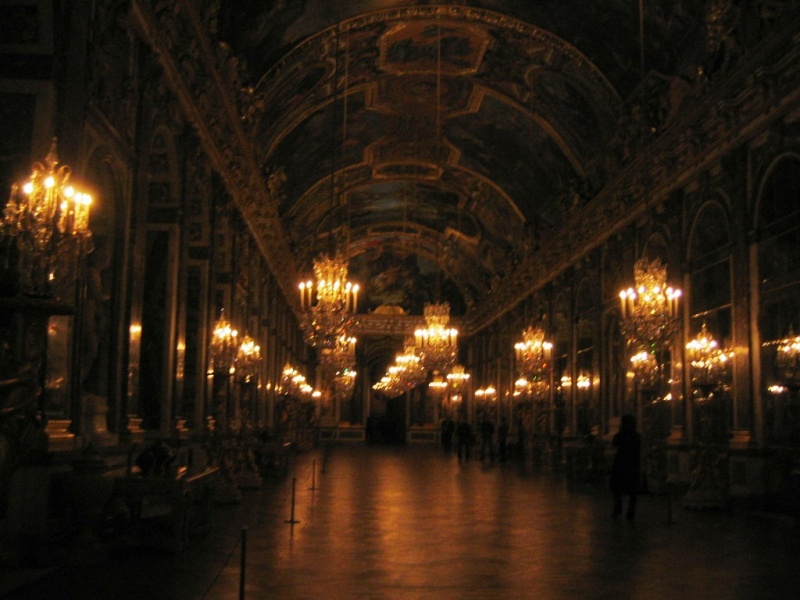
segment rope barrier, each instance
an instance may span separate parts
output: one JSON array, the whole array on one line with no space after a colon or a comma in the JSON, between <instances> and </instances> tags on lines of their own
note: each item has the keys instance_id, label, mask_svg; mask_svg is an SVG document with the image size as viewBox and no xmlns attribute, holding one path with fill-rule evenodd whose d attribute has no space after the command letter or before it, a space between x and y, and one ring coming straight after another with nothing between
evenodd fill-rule
<instances>
[{"instance_id":1,"label":"rope barrier","mask_svg":"<svg viewBox=\"0 0 800 600\"><path fill-rule=\"evenodd\" d=\"M237 550L241 547L241 563L239 593L239 600L244 600L245 594L247 535L248 528L242 528L240 537L233 545L222 566L218 571L202 596L201 600L205 599L214 587L221 575L227 567ZM267 525L269 521L274 521L284 509L289 496L289 490L287 489L279 505L267 515L263 515L264 519L259 519L251 530L258 530ZM296 498L297 476L292 478L291 499L291 517L283 522L293 526L301 521L295 519ZM312 485L309 490L316 490L316 459L312 459L311 470L308 470L301 484L311 479ZM323 469L327 461L327 446L324 452Z\"/></svg>"}]
</instances>

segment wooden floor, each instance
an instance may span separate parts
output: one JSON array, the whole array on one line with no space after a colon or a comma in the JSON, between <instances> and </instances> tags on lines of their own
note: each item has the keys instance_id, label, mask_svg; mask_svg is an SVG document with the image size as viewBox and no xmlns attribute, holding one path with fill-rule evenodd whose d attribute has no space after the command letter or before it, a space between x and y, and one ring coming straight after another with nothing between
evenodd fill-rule
<instances>
[{"instance_id":1,"label":"wooden floor","mask_svg":"<svg viewBox=\"0 0 800 600\"><path fill-rule=\"evenodd\" d=\"M525 598L548 599L794 599L800 597L800 528L795 520L738 511L691 511L674 504L671 519L667 496L642 496L636 521L611 518L611 498L604 484L570 486L558 473L522 470L517 462L460 462L433 447L352 445L334 447L326 460L316 450L294 458L288 478L267 482L261 490L245 491L241 504L214 507L212 530L179 554L143 547L120 550L45 573L3 597L11 599L182 599L235 600L241 597L242 530L246 528L244 598L261 599ZM290 524L292 480L295 484L295 524Z\"/></svg>"}]
</instances>

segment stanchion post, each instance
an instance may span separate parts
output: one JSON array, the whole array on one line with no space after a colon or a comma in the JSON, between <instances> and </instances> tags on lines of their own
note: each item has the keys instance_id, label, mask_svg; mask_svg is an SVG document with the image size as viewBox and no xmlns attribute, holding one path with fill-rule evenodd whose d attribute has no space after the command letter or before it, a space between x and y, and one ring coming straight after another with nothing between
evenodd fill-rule
<instances>
[{"instance_id":1,"label":"stanchion post","mask_svg":"<svg viewBox=\"0 0 800 600\"><path fill-rule=\"evenodd\" d=\"M317 489L315 483L316 463L316 459L312 460L312 480L311 487L309 488L311 491L315 491Z\"/></svg>"},{"instance_id":2,"label":"stanchion post","mask_svg":"<svg viewBox=\"0 0 800 600\"><path fill-rule=\"evenodd\" d=\"M241 554L240 577L239 596L239 600L245 600L246 565L247 543L247 529L243 528L241 531Z\"/></svg>"},{"instance_id":3,"label":"stanchion post","mask_svg":"<svg viewBox=\"0 0 800 600\"><path fill-rule=\"evenodd\" d=\"M300 522L295 519L295 508L296 486L296 477L293 477L292 482L292 488L291 511L291 515L290 519L286 520L285 522L292 525Z\"/></svg>"},{"instance_id":4,"label":"stanchion post","mask_svg":"<svg viewBox=\"0 0 800 600\"><path fill-rule=\"evenodd\" d=\"M673 524L673 488L672 484L668 482L667 485L667 494L668 506L667 523L669 524Z\"/></svg>"}]
</instances>

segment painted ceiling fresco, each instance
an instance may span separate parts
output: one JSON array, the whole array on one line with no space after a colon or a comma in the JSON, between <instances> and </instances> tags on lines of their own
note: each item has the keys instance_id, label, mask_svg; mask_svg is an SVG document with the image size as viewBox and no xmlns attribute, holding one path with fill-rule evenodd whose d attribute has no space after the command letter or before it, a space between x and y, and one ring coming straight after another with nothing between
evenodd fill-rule
<instances>
[{"instance_id":1,"label":"painted ceiling fresco","mask_svg":"<svg viewBox=\"0 0 800 600\"><path fill-rule=\"evenodd\" d=\"M675 45L695 43L702 18L695 3L679 0L648 1L641 31L637 1L587 2L583 0L499 0L439 2L404 0L222 0L220 30L251 80L254 102L245 116L261 144L259 159L300 269L310 270L315 255L334 246L348 250L351 276L363 286L365 311L389 305L417 315L426 301L449 299L454 314L463 314L493 290L540 238L569 218L571 205L599 184L600 160L613 135L626 98L635 92L644 72L679 73L688 66L679 63Z\"/></svg>"}]
</instances>

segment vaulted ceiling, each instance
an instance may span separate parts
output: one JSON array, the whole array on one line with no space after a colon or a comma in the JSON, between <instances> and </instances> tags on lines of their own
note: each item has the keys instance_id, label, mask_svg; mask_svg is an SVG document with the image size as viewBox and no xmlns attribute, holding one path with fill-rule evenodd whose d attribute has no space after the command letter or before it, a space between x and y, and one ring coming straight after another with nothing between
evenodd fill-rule
<instances>
[{"instance_id":1,"label":"vaulted ceiling","mask_svg":"<svg viewBox=\"0 0 800 600\"><path fill-rule=\"evenodd\" d=\"M646 72L686 75L706 30L699 3L671 0L640 2L633 0L487 0L444 3L406 0L222 0L218 33L241 63L251 85L252 101L243 116L259 145L258 163L270 190L298 268L309 271L315 255L341 248L350 258L350 275L366 289L362 311L389 304L418 315L427 300L448 299L455 314L463 314L484 300L513 267L564 223L575 197L593 194L604 185L601 159L612 146L622 109Z\"/></svg>"}]
</instances>

